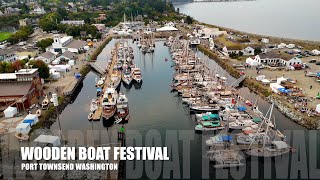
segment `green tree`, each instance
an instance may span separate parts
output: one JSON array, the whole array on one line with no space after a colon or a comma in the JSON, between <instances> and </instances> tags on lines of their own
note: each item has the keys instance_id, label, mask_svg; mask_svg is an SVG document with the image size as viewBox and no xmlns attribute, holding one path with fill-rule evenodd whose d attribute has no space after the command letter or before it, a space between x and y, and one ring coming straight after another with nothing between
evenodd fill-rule
<instances>
[{"instance_id":1,"label":"green tree","mask_svg":"<svg viewBox=\"0 0 320 180\"><path fill-rule=\"evenodd\" d=\"M53 39L51 38L45 38L47 39L43 39L37 42L36 45L37 47L41 48L42 51L45 51L46 48L50 46L53 42Z\"/></svg>"},{"instance_id":2,"label":"green tree","mask_svg":"<svg viewBox=\"0 0 320 180\"><path fill-rule=\"evenodd\" d=\"M29 64L34 66L31 67L36 68L38 68L39 74L40 77L44 79L45 79L49 78L50 74L49 72L49 68L48 65L41 60L38 60L34 61L30 61Z\"/></svg>"},{"instance_id":3,"label":"green tree","mask_svg":"<svg viewBox=\"0 0 320 180\"><path fill-rule=\"evenodd\" d=\"M58 13L54 12L56 13L50 13L43 17L39 20L39 26L45 31L50 31L48 32L55 30L57 30L57 25L58 21L62 20L61 19L61 17Z\"/></svg>"},{"instance_id":4,"label":"green tree","mask_svg":"<svg viewBox=\"0 0 320 180\"><path fill-rule=\"evenodd\" d=\"M60 8L60 6L57 10L57 12L60 16L63 20L64 19L68 18L68 13L66 9L64 8Z\"/></svg>"},{"instance_id":5,"label":"green tree","mask_svg":"<svg viewBox=\"0 0 320 180\"><path fill-rule=\"evenodd\" d=\"M192 24L193 23L193 19L189 16L187 16L185 20L186 23L188 24Z\"/></svg>"}]
</instances>

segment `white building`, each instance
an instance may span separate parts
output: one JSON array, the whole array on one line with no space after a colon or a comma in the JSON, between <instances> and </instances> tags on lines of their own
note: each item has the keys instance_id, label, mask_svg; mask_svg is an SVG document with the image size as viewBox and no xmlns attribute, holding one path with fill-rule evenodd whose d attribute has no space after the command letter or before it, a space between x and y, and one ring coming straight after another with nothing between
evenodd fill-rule
<instances>
[{"instance_id":1,"label":"white building","mask_svg":"<svg viewBox=\"0 0 320 180\"><path fill-rule=\"evenodd\" d=\"M253 56L255 52L255 49L249 46L247 47L246 48L242 50L244 56Z\"/></svg>"},{"instance_id":2,"label":"white building","mask_svg":"<svg viewBox=\"0 0 320 180\"><path fill-rule=\"evenodd\" d=\"M280 66L287 66L287 67L299 64L302 64L302 60L297 57L292 56L280 53L276 53L271 51L272 52L270 52L263 54L257 55L255 58L257 62L268 64L272 64Z\"/></svg>"},{"instance_id":3,"label":"white building","mask_svg":"<svg viewBox=\"0 0 320 180\"><path fill-rule=\"evenodd\" d=\"M0 63L1 61L12 62L18 60L18 56L17 56L15 51L11 49L0 49Z\"/></svg>"},{"instance_id":4,"label":"white building","mask_svg":"<svg viewBox=\"0 0 320 180\"><path fill-rule=\"evenodd\" d=\"M84 20L63 20L59 23L64 24L73 25L80 26L85 24Z\"/></svg>"},{"instance_id":5,"label":"white building","mask_svg":"<svg viewBox=\"0 0 320 180\"><path fill-rule=\"evenodd\" d=\"M314 49L313 51L312 49L312 54L317 56L320 55L320 51L316 49Z\"/></svg>"},{"instance_id":6,"label":"white building","mask_svg":"<svg viewBox=\"0 0 320 180\"><path fill-rule=\"evenodd\" d=\"M35 59L43 60L41 61L43 61L47 64L49 64L54 60L56 59L56 54L49 51L46 52L41 54Z\"/></svg>"},{"instance_id":7,"label":"white building","mask_svg":"<svg viewBox=\"0 0 320 180\"><path fill-rule=\"evenodd\" d=\"M294 57L290 59L291 60L286 61L286 66L291 66L295 65L302 64L302 60L301 59L297 57Z\"/></svg>"},{"instance_id":8,"label":"white building","mask_svg":"<svg viewBox=\"0 0 320 180\"><path fill-rule=\"evenodd\" d=\"M86 45L87 43L84 41L78 40L74 40L72 36L66 36L61 38L58 34L57 34L53 36L54 41L50 47L46 48L46 51L49 51L53 53L61 53L61 54L67 51L73 52L74 53L78 53L82 51Z\"/></svg>"}]
</instances>

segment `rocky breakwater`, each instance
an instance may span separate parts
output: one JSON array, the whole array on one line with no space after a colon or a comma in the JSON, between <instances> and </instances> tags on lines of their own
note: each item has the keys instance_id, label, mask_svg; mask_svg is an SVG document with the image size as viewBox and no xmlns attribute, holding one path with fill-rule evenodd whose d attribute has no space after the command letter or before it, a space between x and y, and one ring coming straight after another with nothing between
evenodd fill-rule
<instances>
[{"instance_id":1,"label":"rocky breakwater","mask_svg":"<svg viewBox=\"0 0 320 180\"><path fill-rule=\"evenodd\" d=\"M274 103L275 107L283 114L291 120L304 127L308 129L320 129L320 125L319 120L315 120L311 118L306 117L306 115L304 116L299 112L287 106L286 104L276 97L272 95L271 95L266 98L268 102L273 103Z\"/></svg>"}]
</instances>

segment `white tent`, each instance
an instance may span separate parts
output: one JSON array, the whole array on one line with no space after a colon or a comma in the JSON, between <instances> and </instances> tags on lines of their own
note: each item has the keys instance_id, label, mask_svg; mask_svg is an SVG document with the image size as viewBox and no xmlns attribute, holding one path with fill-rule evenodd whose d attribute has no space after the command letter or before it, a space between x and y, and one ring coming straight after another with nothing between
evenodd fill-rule
<instances>
[{"instance_id":1,"label":"white tent","mask_svg":"<svg viewBox=\"0 0 320 180\"><path fill-rule=\"evenodd\" d=\"M259 75L261 76L257 76L256 79L258 81L263 81L261 80L265 79L265 75Z\"/></svg>"},{"instance_id":2,"label":"white tent","mask_svg":"<svg viewBox=\"0 0 320 180\"><path fill-rule=\"evenodd\" d=\"M50 77L55 80L60 78L61 77L59 72L52 72L51 74L50 72Z\"/></svg>"},{"instance_id":3,"label":"white tent","mask_svg":"<svg viewBox=\"0 0 320 180\"><path fill-rule=\"evenodd\" d=\"M158 28L157 31L178 31L178 29L174 27L170 26L166 26L164 27Z\"/></svg>"},{"instance_id":4,"label":"white tent","mask_svg":"<svg viewBox=\"0 0 320 180\"><path fill-rule=\"evenodd\" d=\"M279 78L277 78L277 84L281 84L281 82L286 81L287 81L287 78L281 77Z\"/></svg>"},{"instance_id":5,"label":"white tent","mask_svg":"<svg viewBox=\"0 0 320 180\"><path fill-rule=\"evenodd\" d=\"M320 113L320 104L318 104L317 106L316 104L316 109L315 110L316 112Z\"/></svg>"},{"instance_id":6,"label":"white tent","mask_svg":"<svg viewBox=\"0 0 320 180\"><path fill-rule=\"evenodd\" d=\"M20 123L16 128L16 132L19 133L24 134L25 135L29 133L31 129L31 125L28 123Z\"/></svg>"},{"instance_id":7,"label":"white tent","mask_svg":"<svg viewBox=\"0 0 320 180\"><path fill-rule=\"evenodd\" d=\"M17 115L17 109L18 108L14 107L9 106L8 108L4 110L4 113L5 117L13 117L16 113Z\"/></svg>"},{"instance_id":8,"label":"white tent","mask_svg":"<svg viewBox=\"0 0 320 180\"><path fill-rule=\"evenodd\" d=\"M58 58L53 61L52 62L53 66L54 65L60 64L60 59Z\"/></svg>"},{"instance_id":9,"label":"white tent","mask_svg":"<svg viewBox=\"0 0 320 180\"><path fill-rule=\"evenodd\" d=\"M264 79L260 81L264 84L269 84L271 82L267 79Z\"/></svg>"},{"instance_id":10,"label":"white tent","mask_svg":"<svg viewBox=\"0 0 320 180\"><path fill-rule=\"evenodd\" d=\"M35 139L34 142L36 142L42 144L51 144L53 146L59 146L61 144L60 139L58 136L45 135L41 135Z\"/></svg>"},{"instance_id":11,"label":"white tent","mask_svg":"<svg viewBox=\"0 0 320 180\"><path fill-rule=\"evenodd\" d=\"M23 123L29 123L31 126L36 124L39 120L37 115L35 114L29 114L24 118Z\"/></svg>"},{"instance_id":12,"label":"white tent","mask_svg":"<svg viewBox=\"0 0 320 180\"><path fill-rule=\"evenodd\" d=\"M75 60L69 60L68 63L68 65L73 66L75 65Z\"/></svg>"},{"instance_id":13,"label":"white tent","mask_svg":"<svg viewBox=\"0 0 320 180\"><path fill-rule=\"evenodd\" d=\"M256 61L249 57L249 58L246 59L246 63L250 65L251 66L258 66L261 64L257 61Z\"/></svg>"},{"instance_id":14,"label":"white tent","mask_svg":"<svg viewBox=\"0 0 320 180\"><path fill-rule=\"evenodd\" d=\"M284 87L276 83L272 83L271 82L270 87L272 91L272 92L277 93L279 93L279 89L281 88L285 88Z\"/></svg>"}]
</instances>

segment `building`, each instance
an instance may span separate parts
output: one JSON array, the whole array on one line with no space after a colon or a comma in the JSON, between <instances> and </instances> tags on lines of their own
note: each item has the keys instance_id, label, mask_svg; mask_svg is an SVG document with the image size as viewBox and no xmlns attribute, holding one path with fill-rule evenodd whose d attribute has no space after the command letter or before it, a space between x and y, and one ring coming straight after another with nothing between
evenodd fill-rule
<instances>
[{"instance_id":1,"label":"building","mask_svg":"<svg viewBox=\"0 0 320 180\"><path fill-rule=\"evenodd\" d=\"M0 49L0 61L12 62L18 60L18 58L15 51L11 49Z\"/></svg>"},{"instance_id":2,"label":"building","mask_svg":"<svg viewBox=\"0 0 320 180\"><path fill-rule=\"evenodd\" d=\"M46 52L45 52L41 54L36 58L43 61L47 64L50 64L52 61L56 59L56 54L53 53L49 51L48 51Z\"/></svg>"},{"instance_id":3,"label":"building","mask_svg":"<svg viewBox=\"0 0 320 180\"><path fill-rule=\"evenodd\" d=\"M243 55L246 56L253 56L255 52L255 49L249 46L245 48L242 50Z\"/></svg>"},{"instance_id":4,"label":"building","mask_svg":"<svg viewBox=\"0 0 320 180\"><path fill-rule=\"evenodd\" d=\"M59 53L61 54L65 52L65 51L69 51L75 53L79 53L84 50L85 45L86 47L86 42L84 41L78 40L74 40L72 36L66 36L61 38L59 34L57 34L53 36L53 39L54 41L50 47L46 48L46 51L49 51L53 53Z\"/></svg>"},{"instance_id":5,"label":"building","mask_svg":"<svg viewBox=\"0 0 320 180\"><path fill-rule=\"evenodd\" d=\"M39 75L38 69L22 69L15 73L4 73L0 74L0 109L3 110L10 106L14 106L21 110L27 109L33 104L37 103L38 97L43 96L42 84Z\"/></svg>"},{"instance_id":6,"label":"building","mask_svg":"<svg viewBox=\"0 0 320 180\"><path fill-rule=\"evenodd\" d=\"M269 43L269 39L265 38L263 38L262 37L261 42L266 44Z\"/></svg>"},{"instance_id":7,"label":"building","mask_svg":"<svg viewBox=\"0 0 320 180\"><path fill-rule=\"evenodd\" d=\"M222 35L222 34L227 35L227 32L225 31L221 31L217 28L209 28L205 27L203 28L197 31L199 32L197 33L199 37L206 38L212 38Z\"/></svg>"},{"instance_id":8,"label":"building","mask_svg":"<svg viewBox=\"0 0 320 180\"><path fill-rule=\"evenodd\" d=\"M59 58L61 60L67 61L71 60L75 60L77 56L76 55L75 53L69 51L65 51Z\"/></svg>"},{"instance_id":9,"label":"building","mask_svg":"<svg viewBox=\"0 0 320 180\"><path fill-rule=\"evenodd\" d=\"M95 26L100 33L104 32L106 29L106 28L105 24L93 24L91 25Z\"/></svg>"},{"instance_id":10,"label":"building","mask_svg":"<svg viewBox=\"0 0 320 180\"><path fill-rule=\"evenodd\" d=\"M269 52L264 54L261 54L255 58L257 62L263 63L274 66L287 66L287 67L296 65L301 64L302 64L302 60L297 57L290 55L282 53L279 53L272 51Z\"/></svg>"},{"instance_id":11,"label":"building","mask_svg":"<svg viewBox=\"0 0 320 180\"><path fill-rule=\"evenodd\" d=\"M38 5L34 6L34 7L33 11L29 12L32 14L40 14L38 15L42 14L45 14L46 13L43 7L42 7Z\"/></svg>"},{"instance_id":12,"label":"building","mask_svg":"<svg viewBox=\"0 0 320 180\"><path fill-rule=\"evenodd\" d=\"M72 25L79 26L80 26L85 24L84 20L63 20L59 23L64 24Z\"/></svg>"}]
</instances>

